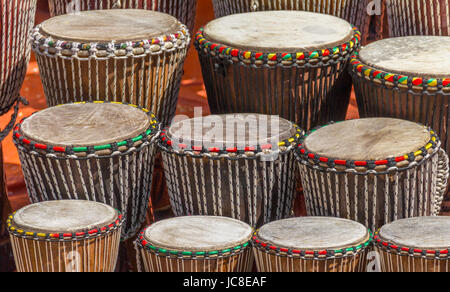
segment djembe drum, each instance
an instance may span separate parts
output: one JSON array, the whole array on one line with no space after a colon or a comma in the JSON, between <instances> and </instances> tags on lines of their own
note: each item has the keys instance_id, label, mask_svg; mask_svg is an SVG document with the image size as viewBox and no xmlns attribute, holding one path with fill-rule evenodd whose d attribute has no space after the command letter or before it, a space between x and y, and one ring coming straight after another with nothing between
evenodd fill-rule
<instances>
[{"instance_id":1,"label":"djembe drum","mask_svg":"<svg viewBox=\"0 0 450 292\"><path fill-rule=\"evenodd\" d=\"M195 43L198 51L210 108L213 114L230 113L257 113L275 115L297 123L306 130L327 122L345 119L351 92L351 79L345 70L351 53L359 47L360 33L344 20L328 15L297 11L269 11L231 15L217 19L209 23L197 33Z\"/></svg>"},{"instance_id":2,"label":"djembe drum","mask_svg":"<svg viewBox=\"0 0 450 292\"><path fill-rule=\"evenodd\" d=\"M120 212L107 205L97 202L73 200L63 200L61 201L49 201L26 206L10 216L7 222L13 249L17 270L21 272L113 272L116 264L123 218Z\"/></svg>"},{"instance_id":3,"label":"djembe drum","mask_svg":"<svg viewBox=\"0 0 450 292\"><path fill-rule=\"evenodd\" d=\"M117 101L139 105L154 112L163 125L169 124L175 113L184 62L190 38L185 26L169 15L152 11L132 9L86 11L75 14L57 16L42 23L35 28L33 35L33 49L36 55L47 100L49 106L78 101L95 101L100 100Z\"/></svg>"},{"instance_id":4,"label":"djembe drum","mask_svg":"<svg viewBox=\"0 0 450 292\"><path fill-rule=\"evenodd\" d=\"M348 121L328 125L314 130L302 137L295 153L299 161L301 177L307 203L308 215L317 216L332 216L350 219L361 223L372 230L398 219L420 216L438 215L447 185L448 171L448 157L435 133L427 127L408 121L386 118L373 118Z\"/></svg>"},{"instance_id":5,"label":"djembe drum","mask_svg":"<svg viewBox=\"0 0 450 292\"><path fill-rule=\"evenodd\" d=\"M148 227L141 233L136 242L136 247L138 255L138 263L142 257L141 270L148 272L250 272L253 266L253 256L250 242L252 234L252 229L249 225L237 220L225 217L203 216L191 216L187 217L178 217L160 221Z\"/></svg>"},{"instance_id":6,"label":"djembe drum","mask_svg":"<svg viewBox=\"0 0 450 292\"><path fill-rule=\"evenodd\" d=\"M450 133L448 130L450 118L449 106L450 88L450 64L446 55L447 49L450 44L448 37L425 36L413 36L400 38L386 39L373 43L361 49L360 54L352 58L352 73L359 110L361 117L389 117L405 119L431 126L438 134L442 140L442 147L450 153L449 142Z\"/></svg>"},{"instance_id":7,"label":"djembe drum","mask_svg":"<svg viewBox=\"0 0 450 292\"><path fill-rule=\"evenodd\" d=\"M234 115L221 115L190 119L175 123L168 129L163 130L158 144L162 152L166 180L173 211L176 216L195 215L207 215L224 216L238 219L256 227L277 219L282 219L291 215L296 178L295 160L293 152L294 146L302 131L290 122L275 116L268 116L253 114L238 114Z\"/></svg>"},{"instance_id":8,"label":"djembe drum","mask_svg":"<svg viewBox=\"0 0 450 292\"><path fill-rule=\"evenodd\" d=\"M367 8L370 2L367 0L350 0L346 1L338 0L292 0L234 0L213 0L214 11L217 18L233 14L259 11L282 10L296 10L327 14L342 18L361 29L364 38L369 32L370 17L367 13Z\"/></svg>"},{"instance_id":9,"label":"djembe drum","mask_svg":"<svg viewBox=\"0 0 450 292\"><path fill-rule=\"evenodd\" d=\"M49 0L49 6L50 14L52 17L64 14L74 13L87 10L98 10L119 8L126 9L140 9L151 10L169 14L177 18L183 24L187 25L189 31L193 31L194 27L197 5L198 0Z\"/></svg>"},{"instance_id":10,"label":"djembe drum","mask_svg":"<svg viewBox=\"0 0 450 292\"><path fill-rule=\"evenodd\" d=\"M0 21L1 25L0 30L0 56L1 60L0 65L0 115L4 114L18 101L20 89L24 80L30 56L31 45L29 43L29 35L34 23L36 4L36 0L0 0Z\"/></svg>"},{"instance_id":11,"label":"djembe drum","mask_svg":"<svg viewBox=\"0 0 450 292\"><path fill-rule=\"evenodd\" d=\"M450 269L449 255L450 251L450 217L419 217L399 220L382 227L374 236L374 241L376 249L380 255L381 268L383 272L448 272Z\"/></svg>"},{"instance_id":12,"label":"djembe drum","mask_svg":"<svg viewBox=\"0 0 450 292\"><path fill-rule=\"evenodd\" d=\"M253 238L254 253L256 260L258 272L365 272L367 264L367 250L372 238L370 233L363 225L346 219L323 217L297 217L269 223L256 232Z\"/></svg>"},{"instance_id":13,"label":"djembe drum","mask_svg":"<svg viewBox=\"0 0 450 292\"><path fill-rule=\"evenodd\" d=\"M67 104L43 110L22 121L15 129L13 138L18 150L28 192L33 203L50 200L79 199L102 202L120 210L126 219L122 233L123 240L133 236L139 231L145 219L149 199L156 139L159 135L159 126L153 114L141 108L125 104L96 102Z\"/></svg>"},{"instance_id":14,"label":"djembe drum","mask_svg":"<svg viewBox=\"0 0 450 292\"><path fill-rule=\"evenodd\" d=\"M450 36L450 30L449 4L448 0L388 0L386 7L388 17L389 35L391 37L396 37L418 35L433 35Z\"/></svg>"}]
</instances>

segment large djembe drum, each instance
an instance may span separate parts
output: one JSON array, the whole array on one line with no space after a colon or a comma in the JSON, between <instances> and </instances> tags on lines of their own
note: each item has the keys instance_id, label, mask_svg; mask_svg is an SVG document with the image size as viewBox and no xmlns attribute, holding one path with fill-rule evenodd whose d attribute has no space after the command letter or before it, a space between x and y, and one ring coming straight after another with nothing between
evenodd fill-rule
<instances>
[{"instance_id":1,"label":"large djembe drum","mask_svg":"<svg viewBox=\"0 0 450 292\"><path fill-rule=\"evenodd\" d=\"M285 218L291 215L297 175L295 167L294 146L302 131L290 122L275 116L267 116L255 114L237 114L235 115L219 115L185 120L174 124L163 131L158 145L162 151L165 172L172 208L176 216L193 215L210 215L231 217L246 222L253 227L260 226L271 221Z\"/></svg>"},{"instance_id":2,"label":"large djembe drum","mask_svg":"<svg viewBox=\"0 0 450 292\"><path fill-rule=\"evenodd\" d=\"M409 121L386 118L374 118L347 121L328 125L310 132L302 138L296 151L309 215L316 216L334 216L353 220L362 223L373 231L387 223L404 218L435 215L439 213L447 184L448 172L448 157L434 131L422 125Z\"/></svg>"},{"instance_id":3,"label":"large djembe drum","mask_svg":"<svg viewBox=\"0 0 450 292\"><path fill-rule=\"evenodd\" d=\"M250 272L253 266L253 256L250 242L252 234L252 228L247 224L231 218L210 216L191 216L187 217L178 217L160 221L146 228L140 235L136 241L136 246L140 271L151 272Z\"/></svg>"},{"instance_id":4,"label":"large djembe drum","mask_svg":"<svg viewBox=\"0 0 450 292\"><path fill-rule=\"evenodd\" d=\"M449 4L448 0L388 0L386 4L387 16L388 16L389 36L392 37L396 37L418 35L429 35L450 36L450 29Z\"/></svg>"},{"instance_id":5,"label":"large djembe drum","mask_svg":"<svg viewBox=\"0 0 450 292\"><path fill-rule=\"evenodd\" d=\"M450 134L448 130L450 118L449 106L450 88L450 63L447 58L450 41L448 37L428 36L412 36L399 38L387 39L373 43L361 49L359 56L354 56L352 60L352 73L359 110L361 117L389 117L405 119L428 125L436 130L442 141L442 146L450 154Z\"/></svg>"},{"instance_id":6,"label":"large djembe drum","mask_svg":"<svg viewBox=\"0 0 450 292\"><path fill-rule=\"evenodd\" d=\"M298 217L272 222L264 226L256 232L253 238L254 252L259 272L365 272L367 264L367 251L372 238L370 233L363 225L346 219L325 217Z\"/></svg>"},{"instance_id":7,"label":"large djembe drum","mask_svg":"<svg viewBox=\"0 0 450 292\"><path fill-rule=\"evenodd\" d=\"M0 59L0 115L4 114L18 101L20 89L24 80L30 56L31 46L29 43L29 35L34 24L36 5L36 0L0 0Z\"/></svg>"},{"instance_id":8,"label":"large djembe drum","mask_svg":"<svg viewBox=\"0 0 450 292\"><path fill-rule=\"evenodd\" d=\"M74 13L87 10L94 10L115 9L119 8L126 9L140 9L151 10L169 14L177 18L182 23L188 27L189 31L193 31L194 27L197 5L198 0L49 0L50 15L53 17L64 14Z\"/></svg>"},{"instance_id":9,"label":"large djembe drum","mask_svg":"<svg viewBox=\"0 0 450 292\"><path fill-rule=\"evenodd\" d=\"M292 0L213 0L213 4L216 17L221 17L233 14L259 11L282 10L296 10L313 12L333 15L346 20L350 23L358 27L363 32L363 37L369 34L370 17L367 12L367 8L370 2L367 0L350 0L346 1L338 0Z\"/></svg>"},{"instance_id":10,"label":"large djembe drum","mask_svg":"<svg viewBox=\"0 0 450 292\"><path fill-rule=\"evenodd\" d=\"M217 19L209 23L197 33L195 43L199 55L210 108L213 114L232 113L257 113L275 115L297 123L306 130L327 122L345 119L351 92L351 79L345 70L351 53L359 47L360 33L347 22L334 16L298 11L269 11L231 15Z\"/></svg>"},{"instance_id":11,"label":"large djembe drum","mask_svg":"<svg viewBox=\"0 0 450 292\"><path fill-rule=\"evenodd\" d=\"M155 148L155 140L159 135L159 126L153 114L138 107L124 104L96 102L68 104L46 109L23 120L16 128L14 134L14 142L17 146L30 200L34 203L49 200L80 199L102 202L120 210L125 218L122 234L123 240L133 236L139 231L145 219L149 199Z\"/></svg>"},{"instance_id":12,"label":"large djembe drum","mask_svg":"<svg viewBox=\"0 0 450 292\"><path fill-rule=\"evenodd\" d=\"M450 217L418 217L399 220L382 227L374 236L374 242L377 250L380 256L381 268L383 272L448 272L450 268L449 254L450 254Z\"/></svg>"},{"instance_id":13,"label":"large djembe drum","mask_svg":"<svg viewBox=\"0 0 450 292\"><path fill-rule=\"evenodd\" d=\"M169 124L175 113L184 62L190 38L185 26L173 17L162 13L138 9L122 10L108 10L86 11L75 14L57 16L42 23L35 28L33 35L33 49L36 54L46 97L49 106L78 101L96 101L101 100L125 102L135 104L154 112L163 125Z\"/></svg>"},{"instance_id":14,"label":"large djembe drum","mask_svg":"<svg viewBox=\"0 0 450 292\"><path fill-rule=\"evenodd\" d=\"M17 271L22 272L113 272L116 264L123 218L120 212L107 205L96 202L73 200L49 201L26 206L10 216L7 222L13 248Z\"/></svg>"}]
</instances>

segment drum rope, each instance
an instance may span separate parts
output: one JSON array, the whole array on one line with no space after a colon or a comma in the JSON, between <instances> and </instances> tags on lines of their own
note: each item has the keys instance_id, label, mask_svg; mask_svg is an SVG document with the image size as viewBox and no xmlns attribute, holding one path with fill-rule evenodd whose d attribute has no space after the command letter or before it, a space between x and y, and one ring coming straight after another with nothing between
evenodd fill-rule
<instances>
[{"instance_id":1,"label":"drum rope","mask_svg":"<svg viewBox=\"0 0 450 292\"><path fill-rule=\"evenodd\" d=\"M24 98L23 97L19 97L16 102L15 106L14 107L14 111L12 115L11 114L11 118L7 125L0 133L0 143L6 138L13 129L15 125L19 111L20 104L28 105L28 101Z\"/></svg>"}]
</instances>

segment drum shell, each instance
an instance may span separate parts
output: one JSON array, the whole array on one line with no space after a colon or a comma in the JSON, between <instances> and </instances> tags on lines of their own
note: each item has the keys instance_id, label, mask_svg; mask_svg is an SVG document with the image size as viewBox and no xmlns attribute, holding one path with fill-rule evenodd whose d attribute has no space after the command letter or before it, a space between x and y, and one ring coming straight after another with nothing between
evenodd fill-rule
<instances>
[{"instance_id":1,"label":"drum shell","mask_svg":"<svg viewBox=\"0 0 450 292\"><path fill-rule=\"evenodd\" d=\"M125 220L122 230L122 239L130 238L138 232L144 222L148 206L155 154L155 147L153 143L145 142L145 143L125 153L108 157L91 157L82 159L67 156L59 157L48 155L43 155L37 151L28 149L21 145L17 145L21 163L29 196L32 203L53 200L79 199L102 202L119 210L123 213Z\"/></svg>"},{"instance_id":2,"label":"drum shell","mask_svg":"<svg viewBox=\"0 0 450 292\"><path fill-rule=\"evenodd\" d=\"M300 175L304 189L307 207L308 216L329 216L345 218L359 222L371 230L375 230L386 224L396 220L405 218L437 215L440 211L443 197L438 194L438 179L437 174L439 166L439 152L434 152L431 157L425 158L421 163L404 170L393 170L386 173L368 174L359 174L352 172L338 172L313 168L301 162L299 163ZM444 150L441 155L445 155Z\"/></svg>"},{"instance_id":3,"label":"drum shell","mask_svg":"<svg viewBox=\"0 0 450 292\"><path fill-rule=\"evenodd\" d=\"M186 258L153 253L139 247L138 253L142 259L142 269L146 272L252 272L253 264L254 259L250 245L248 247L235 254L226 257L206 258Z\"/></svg>"},{"instance_id":4,"label":"drum shell","mask_svg":"<svg viewBox=\"0 0 450 292\"><path fill-rule=\"evenodd\" d=\"M162 151L166 181L168 186L172 208L176 216L195 215L212 215L230 217L243 221L254 227L259 227L272 221L286 218L291 216L297 178L295 159L292 151L281 154L275 161L260 161L260 159L241 159L233 160L224 158L214 159L203 157L196 158Z\"/></svg>"},{"instance_id":5,"label":"drum shell","mask_svg":"<svg viewBox=\"0 0 450 292\"><path fill-rule=\"evenodd\" d=\"M155 113L162 125L168 125L174 117L180 88L181 78L183 74L183 66L187 51L187 46L182 48L153 54L146 54L121 57L93 58L87 58L69 57L49 54L43 50L35 43L32 48L35 52L48 105L53 106L72 102L105 100L110 101L115 101L134 104L147 109Z\"/></svg>"},{"instance_id":6,"label":"drum shell","mask_svg":"<svg viewBox=\"0 0 450 292\"><path fill-rule=\"evenodd\" d=\"M233 14L257 11L278 10L296 10L327 14L335 16L344 19L353 25L357 26L361 31L364 37L369 34L370 16L366 13L370 0L352 0L348 1L332 0L312 0L304 1L296 0L292 1L276 0L255 0L257 1L247 0L243 1L239 0L213 0L214 11L217 18ZM256 2L256 8L252 5ZM341 5L346 2L346 6Z\"/></svg>"},{"instance_id":7,"label":"drum shell","mask_svg":"<svg viewBox=\"0 0 450 292\"><path fill-rule=\"evenodd\" d=\"M36 7L36 0L0 0L0 23L2 23L0 30L0 41L1 45L0 54L0 94L1 98L0 103L0 115L6 113L14 104L19 96L21 86L24 80L28 64L30 58L31 46L29 43L29 33L33 26L34 22Z\"/></svg>"},{"instance_id":8,"label":"drum shell","mask_svg":"<svg viewBox=\"0 0 450 292\"><path fill-rule=\"evenodd\" d=\"M341 121L345 119L349 104L352 85L351 78L346 69L348 64L348 55L324 63L300 65L295 64L289 65L263 66L249 65L242 62L236 63L204 52L197 47L210 109L213 114L242 113L257 113L271 115L277 115L288 120L295 122L303 129L308 130L331 121Z\"/></svg>"},{"instance_id":9,"label":"drum shell","mask_svg":"<svg viewBox=\"0 0 450 292\"><path fill-rule=\"evenodd\" d=\"M380 257L381 271L384 272L448 272L450 269L450 261L446 258L440 259L420 257L421 256L414 256L406 254L400 254L386 251L384 248L376 247L375 246L375 250L379 253Z\"/></svg>"},{"instance_id":10,"label":"drum shell","mask_svg":"<svg viewBox=\"0 0 450 292\"><path fill-rule=\"evenodd\" d=\"M254 247L254 251L258 272L366 272L367 262L367 249L354 255L332 259L322 259L304 258L297 256L282 254L284 255L278 254L272 251L263 250L257 247Z\"/></svg>"},{"instance_id":11,"label":"drum shell","mask_svg":"<svg viewBox=\"0 0 450 292\"><path fill-rule=\"evenodd\" d=\"M189 31L193 31L195 22L197 4L198 0L125 0L121 0L121 9L142 9L158 11L174 16L182 23L188 27ZM79 11L109 9L115 8L116 0L77 0L79 4L74 7L68 5L74 0L49 0L50 15L52 17L68 13L67 9L73 9Z\"/></svg>"},{"instance_id":12,"label":"drum shell","mask_svg":"<svg viewBox=\"0 0 450 292\"><path fill-rule=\"evenodd\" d=\"M389 0L386 6L389 28L389 37L396 37L416 35L430 35L449 36L450 34L448 23L450 22L448 14L449 4L447 0Z\"/></svg>"},{"instance_id":13,"label":"drum shell","mask_svg":"<svg viewBox=\"0 0 450 292\"><path fill-rule=\"evenodd\" d=\"M115 268L117 259L120 240L121 228L119 228L95 238L82 240L64 241L48 240L50 241L21 238L12 234L10 236L13 248L14 256L18 272L113 272Z\"/></svg>"},{"instance_id":14,"label":"drum shell","mask_svg":"<svg viewBox=\"0 0 450 292\"><path fill-rule=\"evenodd\" d=\"M361 77L353 73L353 79L355 87L355 93L357 100L359 112L362 118L381 117L387 117L403 119L412 121L427 125L434 129L438 134L441 139L442 146L450 155L449 142L450 139L448 130L450 121L450 109L448 105L450 98L450 90L424 90L403 88L388 86L385 84L379 84Z\"/></svg>"}]
</instances>

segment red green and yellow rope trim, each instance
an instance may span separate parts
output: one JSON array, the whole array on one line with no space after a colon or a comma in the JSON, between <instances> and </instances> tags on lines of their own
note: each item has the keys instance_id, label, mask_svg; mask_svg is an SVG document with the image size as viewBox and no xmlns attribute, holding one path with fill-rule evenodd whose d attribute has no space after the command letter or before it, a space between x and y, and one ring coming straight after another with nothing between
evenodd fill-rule
<instances>
[{"instance_id":1,"label":"red green and yellow rope trim","mask_svg":"<svg viewBox=\"0 0 450 292\"><path fill-rule=\"evenodd\" d=\"M198 51L199 50L205 51L209 53L213 52L224 58L237 58L241 61L254 63L256 61L262 61L270 65L273 63L284 63L282 64L298 62L314 62L322 59L326 57L330 57L342 55L353 51L359 47L361 38L361 34L357 27L353 27L353 36L351 40L341 45L326 49L307 52L283 53L266 53L243 50L208 41L204 35L204 28L202 27L197 33L195 37L195 45Z\"/></svg>"},{"instance_id":2,"label":"red green and yellow rope trim","mask_svg":"<svg viewBox=\"0 0 450 292\"><path fill-rule=\"evenodd\" d=\"M415 77L392 73L381 70L367 65L363 63L359 58L358 54L354 54L351 58L350 62L354 73L359 74L363 77L369 80L378 80L381 82L389 82L396 86L414 87L433 88L437 88L441 87L450 89L450 78L439 79L435 78L429 78Z\"/></svg>"},{"instance_id":3,"label":"red green and yellow rope trim","mask_svg":"<svg viewBox=\"0 0 450 292\"><path fill-rule=\"evenodd\" d=\"M142 231L136 240L139 246L152 253L159 255L165 256L188 257L194 258L201 257L220 257L231 256L235 254L239 253L247 249L252 245L250 241L234 247L222 250L191 252L193 251L180 251L172 250L161 248L151 244L145 239L144 234L145 231Z\"/></svg>"},{"instance_id":4,"label":"red green and yellow rope trim","mask_svg":"<svg viewBox=\"0 0 450 292\"><path fill-rule=\"evenodd\" d=\"M310 151L304 145L305 140L313 133L323 128L332 124L332 123L325 126L318 127L312 130L305 135L301 137L300 141L295 150L298 159L305 162L325 168L333 168L337 166L344 167L350 169L365 168L369 170L374 170L380 167L386 167L388 168L395 167L400 163L408 162L413 163L420 156L426 156L430 150L434 150L438 148L439 143L439 138L434 131L428 128L431 138L429 142L424 146L416 151L400 156L393 158L388 158L381 160L368 160L364 161L348 160L344 160L336 158L325 157ZM401 168L406 168L406 166Z\"/></svg>"},{"instance_id":5,"label":"red green and yellow rope trim","mask_svg":"<svg viewBox=\"0 0 450 292\"><path fill-rule=\"evenodd\" d=\"M101 236L112 231L116 230L121 227L124 221L123 215L117 209L118 215L118 219L106 226L89 230L85 232L67 233L46 233L32 232L16 227L13 222L14 218L15 212L9 216L6 222L9 233L15 236L26 239L39 240L58 240L62 241L79 240L88 239L96 237Z\"/></svg>"},{"instance_id":6,"label":"red green and yellow rope trim","mask_svg":"<svg viewBox=\"0 0 450 292\"><path fill-rule=\"evenodd\" d=\"M350 255L354 255L363 251L370 245L373 239L373 234L369 229L369 239L357 245L345 248L334 250L305 250L285 248L279 247L272 244L264 241L258 238L257 232L255 232L252 239L252 243L254 247L269 253L274 253L278 255L283 255L281 254L296 256L303 258L314 259L321 259L345 257Z\"/></svg>"},{"instance_id":7,"label":"red green and yellow rope trim","mask_svg":"<svg viewBox=\"0 0 450 292\"><path fill-rule=\"evenodd\" d=\"M414 248L403 246L398 245L388 241L386 241L380 237L379 233L381 229L380 229L375 233L373 243L378 247L385 250L390 253L393 253L407 255L414 257L423 257L438 258L442 259L443 258L447 259L450 254L450 248L442 250L434 250L426 249Z\"/></svg>"},{"instance_id":8,"label":"red green and yellow rope trim","mask_svg":"<svg viewBox=\"0 0 450 292\"><path fill-rule=\"evenodd\" d=\"M271 144L260 145L252 146L247 146L240 149L236 147L228 148L223 148L225 149L214 147L210 148L206 148L202 145L194 146L189 146L185 144L180 143L175 145L175 143L167 137L167 131L170 129L167 127L162 130L159 139L160 145L161 145L168 150L174 150L175 147L180 150L189 152L193 152L199 155L204 154L209 154L214 153L220 155L235 154L239 155L243 155L249 152L255 154L260 153L265 151L269 151L273 149L273 145ZM306 133L297 126L294 123L294 127L297 133L292 137L278 143L278 147L284 147L295 146L299 139Z\"/></svg>"},{"instance_id":9,"label":"red green and yellow rope trim","mask_svg":"<svg viewBox=\"0 0 450 292\"><path fill-rule=\"evenodd\" d=\"M20 122L14 129L13 136L14 141L19 144L36 149L42 150L48 153L72 154L72 152L76 154L79 153L94 153L100 151L109 150L113 150L113 144L109 144L101 145L90 147L65 147L48 145L36 142L26 138L20 133L21 129L21 126L26 119L27 118L23 118ZM133 144L144 140L150 136L157 133L159 128L159 124L154 114L143 108L136 105L118 102L98 101L92 102L75 102L71 104L86 104L90 103L97 104L102 104L107 103L125 105L134 107L143 111L149 116L150 120L150 127L143 133L138 136L126 141L122 141L118 142L116 146L119 147L129 146L129 144Z\"/></svg>"}]
</instances>

